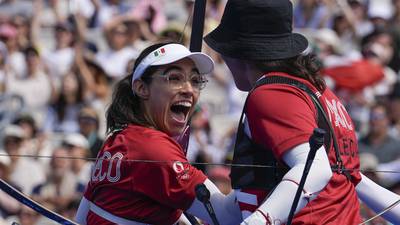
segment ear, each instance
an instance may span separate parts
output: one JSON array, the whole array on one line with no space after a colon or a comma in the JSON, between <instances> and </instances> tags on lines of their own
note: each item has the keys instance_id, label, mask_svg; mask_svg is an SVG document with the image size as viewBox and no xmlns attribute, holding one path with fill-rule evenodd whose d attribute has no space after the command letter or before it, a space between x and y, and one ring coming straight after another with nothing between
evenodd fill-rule
<instances>
[{"instance_id":1,"label":"ear","mask_svg":"<svg viewBox=\"0 0 400 225\"><path fill-rule=\"evenodd\" d=\"M133 84L133 92L138 96L143 99L148 99L150 94L149 87L148 85L141 80L135 80Z\"/></svg>"}]
</instances>

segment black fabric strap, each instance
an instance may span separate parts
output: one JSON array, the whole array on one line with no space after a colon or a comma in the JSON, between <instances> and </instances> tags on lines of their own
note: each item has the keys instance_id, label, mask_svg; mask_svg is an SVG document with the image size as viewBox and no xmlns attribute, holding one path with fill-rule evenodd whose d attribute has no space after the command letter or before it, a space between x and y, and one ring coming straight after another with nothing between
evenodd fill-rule
<instances>
[{"instance_id":1,"label":"black fabric strap","mask_svg":"<svg viewBox=\"0 0 400 225\"><path fill-rule=\"evenodd\" d=\"M318 112L318 115L323 117L323 122L327 125L328 129L330 140L332 140L336 158L336 165L332 166L335 171L343 174L351 181L350 173L346 169L341 158L336 136L333 129L331 124L324 110L315 93L303 83L299 81L287 77L272 75L268 75L270 76L265 76L257 82L255 86L250 93L260 86L268 84L287 84L298 88L302 90L308 94L311 98ZM244 109L240 121L242 121L244 112ZM247 104L247 98L246 101L245 108ZM318 118L318 122L319 120L322 118ZM329 151L329 148L326 150Z\"/></svg>"}]
</instances>

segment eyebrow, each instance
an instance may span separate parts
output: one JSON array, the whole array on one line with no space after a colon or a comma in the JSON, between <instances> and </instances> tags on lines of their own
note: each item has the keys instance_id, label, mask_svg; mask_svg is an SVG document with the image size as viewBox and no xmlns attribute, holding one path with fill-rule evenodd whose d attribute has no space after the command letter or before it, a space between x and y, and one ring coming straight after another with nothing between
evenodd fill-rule
<instances>
[{"instance_id":1,"label":"eyebrow","mask_svg":"<svg viewBox=\"0 0 400 225\"><path fill-rule=\"evenodd\" d=\"M163 72L164 74L167 73L172 70L177 70L182 71L182 68L178 66L173 65L169 67ZM195 72L199 73L199 70L195 67L193 68L192 68L191 72Z\"/></svg>"}]
</instances>

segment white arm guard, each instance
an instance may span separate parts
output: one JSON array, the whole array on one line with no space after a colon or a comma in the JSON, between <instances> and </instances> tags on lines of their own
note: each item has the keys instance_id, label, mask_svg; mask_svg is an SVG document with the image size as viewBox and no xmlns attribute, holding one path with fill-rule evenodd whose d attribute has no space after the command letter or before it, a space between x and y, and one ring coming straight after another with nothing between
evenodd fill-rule
<instances>
[{"instance_id":1,"label":"white arm guard","mask_svg":"<svg viewBox=\"0 0 400 225\"><path fill-rule=\"evenodd\" d=\"M362 179L356 187L356 191L359 197L366 205L377 213L381 212L383 210L392 204L400 199L400 196L380 186L362 174L361 175ZM400 205L397 205L389 211L381 215L387 220L394 224L400 224Z\"/></svg>"},{"instance_id":2,"label":"white arm guard","mask_svg":"<svg viewBox=\"0 0 400 225\"><path fill-rule=\"evenodd\" d=\"M286 223L298 186L300 182L310 148L309 143L303 143L288 151L283 157L284 162L291 168L286 174L268 198L258 209L262 211L265 215L269 216L273 224L278 223L276 224ZM295 212L296 213L306 206L307 203L316 197L321 190L327 185L332 175L332 173L327 155L323 146L317 152L311 167L303 190L303 194L300 198L298 206ZM246 220L247 224L257 224L252 222L250 216L248 221ZM259 217L261 213L257 213L252 215Z\"/></svg>"},{"instance_id":3,"label":"white arm guard","mask_svg":"<svg viewBox=\"0 0 400 225\"><path fill-rule=\"evenodd\" d=\"M219 190L211 181L207 179L204 183L210 192L210 201L212 205L218 220L221 225L223 224L230 225L235 225L239 224L242 219L239 207L236 201L235 196L233 191L228 195L222 194ZM212 220L207 211L203 203L196 199L195 199L190 207L187 212L205 221L210 224L212 224Z\"/></svg>"}]
</instances>

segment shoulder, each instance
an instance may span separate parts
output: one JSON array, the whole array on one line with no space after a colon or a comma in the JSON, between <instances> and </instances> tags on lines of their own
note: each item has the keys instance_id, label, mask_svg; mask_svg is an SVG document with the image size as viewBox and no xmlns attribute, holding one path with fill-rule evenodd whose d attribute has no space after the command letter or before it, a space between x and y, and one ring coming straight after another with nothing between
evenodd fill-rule
<instances>
[{"instance_id":1,"label":"shoulder","mask_svg":"<svg viewBox=\"0 0 400 225\"><path fill-rule=\"evenodd\" d=\"M124 135L128 141L132 141L143 144L152 146L155 145L159 145L160 143L167 144L177 145L173 138L172 138L165 133L158 130L141 126L134 125L130 125L120 133L122 134L120 135Z\"/></svg>"},{"instance_id":2,"label":"shoulder","mask_svg":"<svg viewBox=\"0 0 400 225\"><path fill-rule=\"evenodd\" d=\"M256 88L250 95L248 100L247 107L251 110L259 111L257 113L269 113L272 111L277 111L288 113L294 109L298 109L315 111L315 108L309 95L304 91L299 88L289 84L281 83L276 83L274 84L268 84L262 85ZM308 83L304 81L304 84L308 87L313 91L315 91L313 87Z\"/></svg>"},{"instance_id":3,"label":"shoulder","mask_svg":"<svg viewBox=\"0 0 400 225\"><path fill-rule=\"evenodd\" d=\"M107 139L106 144L107 145L121 146L126 152L129 157L135 158L139 157L142 159L151 159L153 160L162 159L166 157L171 157L171 155L183 155L183 151L177 142L166 134L160 131L153 129L134 125L130 125L120 132Z\"/></svg>"},{"instance_id":4,"label":"shoulder","mask_svg":"<svg viewBox=\"0 0 400 225\"><path fill-rule=\"evenodd\" d=\"M253 92L251 93L250 98L264 97L275 98L277 98L273 96L281 96L290 98L291 97L305 97L308 95L304 91L299 88L289 84L281 83L277 83L273 84L268 84L260 85L259 87L255 88Z\"/></svg>"}]
</instances>

